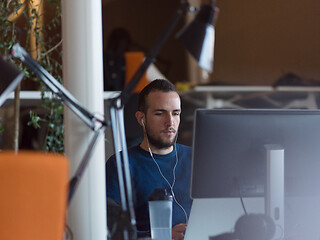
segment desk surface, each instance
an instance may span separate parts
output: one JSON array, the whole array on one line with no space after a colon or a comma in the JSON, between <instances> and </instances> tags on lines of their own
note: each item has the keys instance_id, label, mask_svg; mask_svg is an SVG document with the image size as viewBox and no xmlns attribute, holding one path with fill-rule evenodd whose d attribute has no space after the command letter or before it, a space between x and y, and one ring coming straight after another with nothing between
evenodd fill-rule
<instances>
[{"instance_id":1,"label":"desk surface","mask_svg":"<svg viewBox=\"0 0 320 240\"><path fill-rule=\"evenodd\" d=\"M268 86L197 86L188 91L180 93L181 97L185 100L194 104L201 108L259 108L263 107L268 108L302 108L317 109L317 99L320 92L320 86L280 86L276 87Z\"/></svg>"},{"instance_id":2,"label":"desk surface","mask_svg":"<svg viewBox=\"0 0 320 240\"><path fill-rule=\"evenodd\" d=\"M39 91L21 91L20 94L21 105L24 106L33 106L40 103L41 99L41 92ZM103 93L104 100L107 100L116 97L120 92L118 91L107 91ZM13 102L14 96L14 92L10 93L9 97L4 104L4 106L8 106L12 104ZM50 92L45 92L45 96L48 97L52 97L52 93Z\"/></svg>"},{"instance_id":3,"label":"desk surface","mask_svg":"<svg viewBox=\"0 0 320 240\"><path fill-rule=\"evenodd\" d=\"M213 92L211 93L218 92L320 92L320 86L280 86L276 87L268 86L196 86L191 90L189 91L196 92Z\"/></svg>"},{"instance_id":4,"label":"desk surface","mask_svg":"<svg viewBox=\"0 0 320 240\"><path fill-rule=\"evenodd\" d=\"M228 97L233 96L236 94L273 93L298 93L315 93L320 92L320 87L316 86L309 87L299 86L283 86L279 87L265 86L197 86L192 89L185 92L180 92L181 96L194 96L198 98L200 94L205 94L213 95L220 98ZM20 91L21 106L33 106L40 103L41 97L41 91ZM103 95L105 101L115 97L121 92L117 91L105 91ZM12 104L14 97L14 93L12 92L7 100L4 104L4 106L8 106ZM49 97L53 95L50 91L44 94Z\"/></svg>"}]
</instances>

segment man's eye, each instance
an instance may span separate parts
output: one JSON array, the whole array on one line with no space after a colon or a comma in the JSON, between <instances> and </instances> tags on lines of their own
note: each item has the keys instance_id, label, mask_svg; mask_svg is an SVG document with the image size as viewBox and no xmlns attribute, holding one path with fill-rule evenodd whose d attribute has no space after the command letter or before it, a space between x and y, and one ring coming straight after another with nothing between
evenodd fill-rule
<instances>
[{"instance_id":1,"label":"man's eye","mask_svg":"<svg viewBox=\"0 0 320 240\"><path fill-rule=\"evenodd\" d=\"M174 112L173 115L178 116L180 115L180 112Z\"/></svg>"}]
</instances>

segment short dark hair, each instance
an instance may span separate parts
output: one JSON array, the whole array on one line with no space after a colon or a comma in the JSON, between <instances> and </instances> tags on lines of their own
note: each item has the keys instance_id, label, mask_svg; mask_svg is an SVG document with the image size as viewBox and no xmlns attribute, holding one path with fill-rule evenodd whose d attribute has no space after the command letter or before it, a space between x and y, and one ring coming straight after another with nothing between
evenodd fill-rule
<instances>
[{"instance_id":1,"label":"short dark hair","mask_svg":"<svg viewBox=\"0 0 320 240\"><path fill-rule=\"evenodd\" d=\"M146 99L150 92L158 91L167 92L177 92L177 90L175 86L170 82L168 80L162 79L157 79L155 80L154 80L150 83L140 92L138 102L138 110L145 113L147 109L146 103Z\"/></svg>"}]
</instances>

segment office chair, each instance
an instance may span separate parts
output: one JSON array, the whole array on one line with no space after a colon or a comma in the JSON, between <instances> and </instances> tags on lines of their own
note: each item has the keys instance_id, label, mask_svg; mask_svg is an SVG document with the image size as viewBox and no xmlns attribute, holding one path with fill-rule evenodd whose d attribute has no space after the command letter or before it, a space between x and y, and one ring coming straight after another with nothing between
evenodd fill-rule
<instances>
[{"instance_id":1,"label":"office chair","mask_svg":"<svg viewBox=\"0 0 320 240\"><path fill-rule=\"evenodd\" d=\"M134 52L126 52L124 53L126 65L125 84L125 86L127 86L133 76L143 61L145 56L143 52L136 51ZM141 90L149 83L147 79L146 73L144 73L138 84L134 90L134 93L140 93Z\"/></svg>"},{"instance_id":2,"label":"office chair","mask_svg":"<svg viewBox=\"0 0 320 240\"><path fill-rule=\"evenodd\" d=\"M10 151L0 152L0 239L13 240L62 240L65 224L65 216L66 212L69 171L69 162L66 157L57 154L40 152L21 152L15 153Z\"/></svg>"}]
</instances>

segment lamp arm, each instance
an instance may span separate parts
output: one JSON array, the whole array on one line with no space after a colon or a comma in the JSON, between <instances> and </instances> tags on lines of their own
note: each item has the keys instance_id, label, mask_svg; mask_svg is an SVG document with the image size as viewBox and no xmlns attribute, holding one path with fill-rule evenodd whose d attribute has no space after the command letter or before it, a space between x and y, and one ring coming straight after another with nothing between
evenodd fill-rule
<instances>
[{"instance_id":1,"label":"lamp arm","mask_svg":"<svg viewBox=\"0 0 320 240\"><path fill-rule=\"evenodd\" d=\"M144 60L120 95L111 100L109 111L110 112L113 134L113 140L115 147L116 164L117 168L120 198L122 213L118 226L122 226L122 229L118 229L123 239L136 239L136 223L133 202L131 177L130 174L129 161L123 119L123 108L126 103L145 72L152 62L153 63L160 50L168 39L178 23L185 14L185 13L189 11L190 6L187 0L181 0L181 3L178 9L167 26L156 41ZM123 152L120 154L119 149Z\"/></svg>"},{"instance_id":2,"label":"lamp arm","mask_svg":"<svg viewBox=\"0 0 320 240\"><path fill-rule=\"evenodd\" d=\"M29 55L25 50L25 49L21 47L19 43L15 43L11 49L11 55L14 57L20 59L24 63L43 81L45 85L65 103L81 120L93 130L97 129L97 123L99 122L98 126L102 125L106 126L109 124L103 119L99 119L83 107L58 81Z\"/></svg>"},{"instance_id":3,"label":"lamp arm","mask_svg":"<svg viewBox=\"0 0 320 240\"><path fill-rule=\"evenodd\" d=\"M166 42L178 23L181 19L190 9L190 5L187 0L182 0L178 9L174 15L172 16L171 20L167 26L163 31L150 50L147 54L145 59L133 76L128 84L117 98L121 100L121 106L124 106L127 102L131 94L139 82L143 75L150 65L154 62L156 57L163 46ZM114 106L117 106L118 101L114 101Z\"/></svg>"},{"instance_id":4,"label":"lamp arm","mask_svg":"<svg viewBox=\"0 0 320 240\"><path fill-rule=\"evenodd\" d=\"M105 130L105 126L101 126L99 129L94 131L94 135L91 140L87 149L76 171L76 172L69 182L68 202L68 206L70 204L76 190L78 186L89 161L89 160L96 145L97 141L104 131Z\"/></svg>"},{"instance_id":5,"label":"lamp arm","mask_svg":"<svg viewBox=\"0 0 320 240\"><path fill-rule=\"evenodd\" d=\"M110 239L136 240L137 238L136 225L136 221L133 202L133 193L129 163L128 153L127 149L124 124L123 108L117 108L111 104L110 109L110 116L112 124L113 138L115 153L118 179L121 209L121 216L118 221L116 225L116 229ZM118 152L122 149L122 153Z\"/></svg>"},{"instance_id":6,"label":"lamp arm","mask_svg":"<svg viewBox=\"0 0 320 240\"><path fill-rule=\"evenodd\" d=\"M30 57L30 55L17 43L12 46L11 51L12 56L19 59L24 63L43 81L45 85L65 103L80 119L94 131L94 134L84 155L76 171L75 175L71 179L69 183L68 205L69 205L74 194L90 159L93 151L96 145L98 139L110 124L104 119L99 119L83 107L80 104L53 76L44 69L43 67Z\"/></svg>"}]
</instances>

